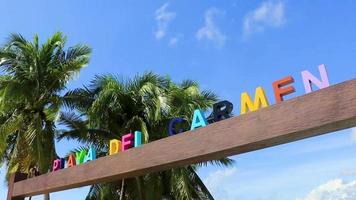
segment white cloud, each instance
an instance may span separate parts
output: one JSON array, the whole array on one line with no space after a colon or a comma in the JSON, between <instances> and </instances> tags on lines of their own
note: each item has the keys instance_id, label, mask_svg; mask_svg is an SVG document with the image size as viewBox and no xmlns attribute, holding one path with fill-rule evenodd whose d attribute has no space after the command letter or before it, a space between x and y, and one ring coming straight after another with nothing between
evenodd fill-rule
<instances>
[{"instance_id":1,"label":"white cloud","mask_svg":"<svg viewBox=\"0 0 356 200\"><path fill-rule=\"evenodd\" d=\"M356 141L356 127L355 127L351 129L351 139L355 141Z\"/></svg>"},{"instance_id":2,"label":"white cloud","mask_svg":"<svg viewBox=\"0 0 356 200\"><path fill-rule=\"evenodd\" d=\"M169 46L173 47L177 45L177 44L183 36L183 34L176 34L175 36L170 38L169 41Z\"/></svg>"},{"instance_id":3,"label":"white cloud","mask_svg":"<svg viewBox=\"0 0 356 200\"><path fill-rule=\"evenodd\" d=\"M222 182L228 177L230 177L236 174L237 170L235 167L231 167L233 168L222 169L224 170L218 170L211 173L208 176L205 180L204 182L205 182L207 187L213 189L217 188L220 184Z\"/></svg>"},{"instance_id":4,"label":"white cloud","mask_svg":"<svg viewBox=\"0 0 356 200\"><path fill-rule=\"evenodd\" d=\"M285 22L284 7L285 7L283 2L279 1L278 2L274 2L269 0L262 3L258 8L247 14L244 20L243 26L243 30L246 37L247 36L255 32L259 32L263 31L266 27L278 27L282 26Z\"/></svg>"},{"instance_id":5,"label":"white cloud","mask_svg":"<svg viewBox=\"0 0 356 200\"><path fill-rule=\"evenodd\" d=\"M211 193L219 199L226 200L234 199L235 198L231 198L232 194L229 194L229 190L225 187L224 188L224 184L229 178L233 178L236 174L237 172L237 168L233 167L232 168L228 168L220 170L217 170L209 174L203 181Z\"/></svg>"},{"instance_id":6,"label":"white cloud","mask_svg":"<svg viewBox=\"0 0 356 200\"><path fill-rule=\"evenodd\" d=\"M341 200L352 200L356 199L356 181L348 182L348 183L340 179L334 179L336 180L331 180L319 186L311 191L305 198L300 198L296 200L336 200L334 199Z\"/></svg>"},{"instance_id":7,"label":"white cloud","mask_svg":"<svg viewBox=\"0 0 356 200\"><path fill-rule=\"evenodd\" d=\"M169 3L166 3L163 5L155 11L155 19L157 23L157 28L155 32L155 35L156 39L161 39L164 37L165 37L169 23L175 18L176 14L175 12L168 11L167 9L169 5Z\"/></svg>"},{"instance_id":8,"label":"white cloud","mask_svg":"<svg viewBox=\"0 0 356 200\"><path fill-rule=\"evenodd\" d=\"M197 39L200 40L206 40L214 42L218 47L220 47L224 45L226 38L226 37L220 30L216 24L215 19L216 16L222 14L222 12L215 8L213 7L208 9L205 13L205 22L204 26L199 29L196 34Z\"/></svg>"},{"instance_id":9,"label":"white cloud","mask_svg":"<svg viewBox=\"0 0 356 200\"><path fill-rule=\"evenodd\" d=\"M177 38L179 37L172 37L171 39L170 37L169 44L171 46L175 46L177 43L179 39Z\"/></svg>"}]
</instances>

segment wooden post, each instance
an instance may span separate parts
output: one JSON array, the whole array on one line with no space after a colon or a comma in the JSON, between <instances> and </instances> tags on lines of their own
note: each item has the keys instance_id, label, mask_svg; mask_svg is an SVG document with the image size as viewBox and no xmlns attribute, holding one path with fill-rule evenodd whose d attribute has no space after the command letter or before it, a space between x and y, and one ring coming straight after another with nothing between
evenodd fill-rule
<instances>
[{"instance_id":1,"label":"wooden post","mask_svg":"<svg viewBox=\"0 0 356 200\"><path fill-rule=\"evenodd\" d=\"M8 189L7 200L23 200L26 198L22 197L13 197L14 186L15 182L21 181L27 179L27 174L17 172L12 174L11 173L8 185Z\"/></svg>"}]
</instances>

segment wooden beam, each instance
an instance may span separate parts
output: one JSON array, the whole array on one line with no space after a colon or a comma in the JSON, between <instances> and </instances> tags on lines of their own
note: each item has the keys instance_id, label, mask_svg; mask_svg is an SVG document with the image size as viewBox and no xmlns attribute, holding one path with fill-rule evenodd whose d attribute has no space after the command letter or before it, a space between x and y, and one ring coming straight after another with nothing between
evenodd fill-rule
<instances>
[{"instance_id":1,"label":"wooden beam","mask_svg":"<svg viewBox=\"0 0 356 200\"><path fill-rule=\"evenodd\" d=\"M58 191L87 185L143 175L151 172L155 172L199 162L220 158L264 148L322 134L352 127L356 125L356 79L351 80L262 109L258 111L235 117L212 124L202 128L152 142L116 155L103 157L91 162L67 169L57 171L19 182L15 183L13 192L14 196L29 196Z\"/></svg>"},{"instance_id":2,"label":"wooden beam","mask_svg":"<svg viewBox=\"0 0 356 200\"><path fill-rule=\"evenodd\" d=\"M16 173L11 174L9 180L8 185L8 189L7 200L24 200L24 197L18 196L20 197L15 197L13 196L14 184L19 181L21 181L27 179L27 174L21 173L16 172Z\"/></svg>"}]
</instances>

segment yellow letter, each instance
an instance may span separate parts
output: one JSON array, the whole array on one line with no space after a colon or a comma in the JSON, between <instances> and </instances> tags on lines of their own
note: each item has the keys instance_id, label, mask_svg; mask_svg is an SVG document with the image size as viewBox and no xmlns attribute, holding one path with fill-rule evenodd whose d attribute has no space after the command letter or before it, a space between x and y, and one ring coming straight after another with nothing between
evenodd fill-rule
<instances>
[{"instance_id":1,"label":"yellow letter","mask_svg":"<svg viewBox=\"0 0 356 200\"><path fill-rule=\"evenodd\" d=\"M118 153L121 149L121 142L120 140L112 139L114 140L110 140L110 146L109 155L112 155Z\"/></svg>"},{"instance_id":2,"label":"yellow letter","mask_svg":"<svg viewBox=\"0 0 356 200\"><path fill-rule=\"evenodd\" d=\"M255 111L259 109L261 107L267 107L269 104L264 91L262 87L257 87L255 92L255 96L254 103L252 103L251 99L248 93L246 92L242 93L241 96L241 114L245 114L248 110L251 111Z\"/></svg>"}]
</instances>

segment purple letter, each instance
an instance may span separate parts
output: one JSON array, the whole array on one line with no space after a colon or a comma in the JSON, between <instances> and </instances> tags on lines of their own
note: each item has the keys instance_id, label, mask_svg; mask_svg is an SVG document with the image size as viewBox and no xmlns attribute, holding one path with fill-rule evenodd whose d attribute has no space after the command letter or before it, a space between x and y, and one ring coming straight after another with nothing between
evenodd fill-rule
<instances>
[{"instance_id":1,"label":"purple letter","mask_svg":"<svg viewBox=\"0 0 356 200\"><path fill-rule=\"evenodd\" d=\"M307 70L303 71L302 72L302 77L306 93L308 93L312 92L312 83L313 83L320 89L325 88L329 86L329 82L325 66L324 64L318 66L320 75L321 77L321 81L314 76L308 71Z\"/></svg>"}]
</instances>

